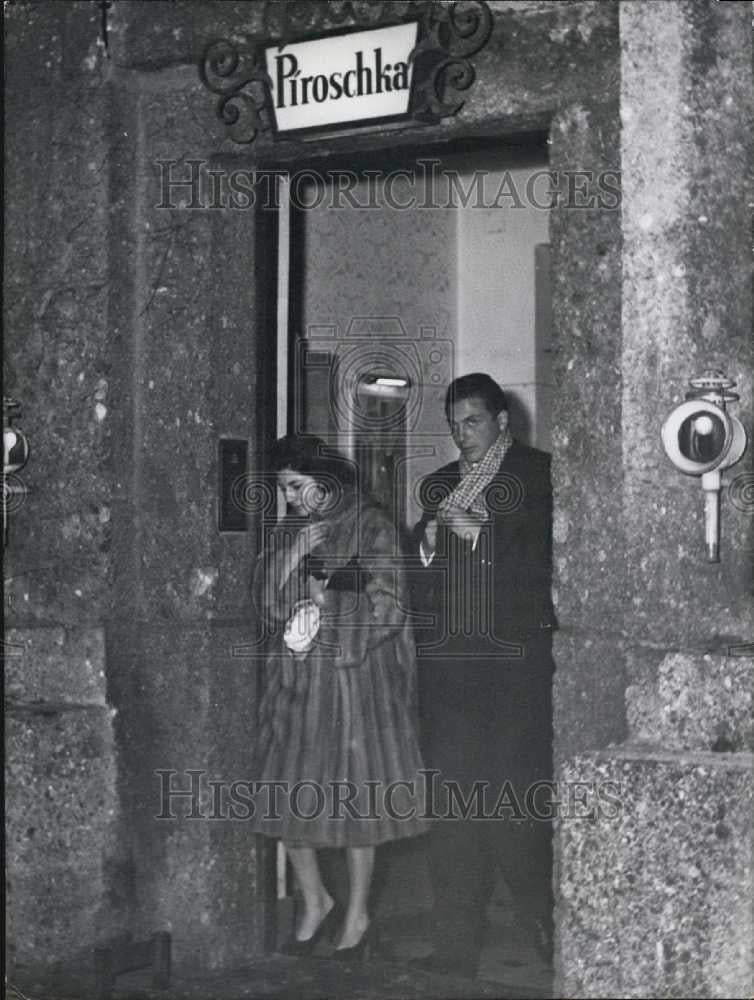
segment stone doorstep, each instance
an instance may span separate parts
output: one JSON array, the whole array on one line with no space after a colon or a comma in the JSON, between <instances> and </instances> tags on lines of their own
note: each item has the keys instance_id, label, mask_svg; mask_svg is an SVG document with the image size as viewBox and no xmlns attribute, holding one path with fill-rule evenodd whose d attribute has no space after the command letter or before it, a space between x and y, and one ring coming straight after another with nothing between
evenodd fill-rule
<instances>
[{"instance_id":1,"label":"stone doorstep","mask_svg":"<svg viewBox=\"0 0 754 1000\"><path fill-rule=\"evenodd\" d=\"M513 1000L545 1000L552 995L549 991L513 984L492 983L479 979L474 981L434 975L399 963L376 962L345 964L319 959L295 960L275 956L241 969L189 978L176 973L168 990L155 990L151 985L149 971L142 971L124 974L118 978L111 1000L476 1000ZM8 995L11 1000L98 1000L93 991L93 979L82 977L51 989L32 984L18 989L9 984Z\"/></svg>"},{"instance_id":2,"label":"stone doorstep","mask_svg":"<svg viewBox=\"0 0 754 1000\"><path fill-rule=\"evenodd\" d=\"M549 998L552 994L552 973L541 965L520 933L501 938L501 926L491 927L482 956L480 976L475 981L433 974L410 965L417 946L426 954L431 930L431 910L395 915L389 922L390 932L381 926L380 947L385 949L380 961L346 964L329 961L325 951L309 959L299 960L273 955L247 966L222 973L207 973L189 977L178 968L173 971L169 990L163 991L153 989L150 970L138 970L118 976L111 1000L283 1000L423 1000L487 998ZM41 981L36 985L29 971L22 979L26 985L18 1000L95 1000L92 974L69 972L65 988L61 983L47 990ZM505 920L506 928L510 930L511 921Z\"/></svg>"}]
</instances>

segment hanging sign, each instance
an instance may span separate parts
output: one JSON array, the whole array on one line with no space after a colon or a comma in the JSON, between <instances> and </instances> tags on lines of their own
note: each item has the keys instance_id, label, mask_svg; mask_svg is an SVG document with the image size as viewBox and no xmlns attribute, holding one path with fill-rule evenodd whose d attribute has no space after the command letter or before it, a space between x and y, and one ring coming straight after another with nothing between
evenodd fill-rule
<instances>
[{"instance_id":1,"label":"hanging sign","mask_svg":"<svg viewBox=\"0 0 754 1000\"><path fill-rule=\"evenodd\" d=\"M271 104L278 133L398 118L408 115L410 99L413 64L409 57L417 42L418 22L410 22L389 27L331 35L317 39L297 42L281 47L274 45L265 48L265 62L270 84Z\"/></svg>"},{"instance_id":2,"label":"hanging sign","mask_svg":"<svg viewBox=\"0 0 754 1000\"><path fill-rule=\"evenodd\" d=\"M217 112L233 142L249 143L265 131L282 139L319 136L323 130L337 133L343 130L409 119L418 124L433 124L459 112L476 75L470 58L484 46L492 33L493 16L485 0L463 0L449 5L435 0L366 4L352 0L329 4L318 0L260 2L263 29L257 36L237 35L208 44L199 67L204 85L218 96Z\"/></svg>"}]
</instances>

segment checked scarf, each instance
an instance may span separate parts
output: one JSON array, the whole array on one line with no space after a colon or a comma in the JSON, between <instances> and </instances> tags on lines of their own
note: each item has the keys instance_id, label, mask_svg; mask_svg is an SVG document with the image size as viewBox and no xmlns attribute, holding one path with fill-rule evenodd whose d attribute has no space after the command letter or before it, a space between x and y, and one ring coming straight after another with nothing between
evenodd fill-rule
<instances>
[{"instance_id":1,"label":"checked scarf","mask_svg":"<svg viewBox=\"0 0 754 1000\"><path fill-rule=\"evenodd\" d=\"M484 503L484 492L495 476L507 452L513 443L513 438L507 426L499 435L480 461L473 465L461 457L459 462L461 479L459 483L439 507L444 514L451 506L481 515L487 520L489 515Z\"/></svg>"}]
</instances>

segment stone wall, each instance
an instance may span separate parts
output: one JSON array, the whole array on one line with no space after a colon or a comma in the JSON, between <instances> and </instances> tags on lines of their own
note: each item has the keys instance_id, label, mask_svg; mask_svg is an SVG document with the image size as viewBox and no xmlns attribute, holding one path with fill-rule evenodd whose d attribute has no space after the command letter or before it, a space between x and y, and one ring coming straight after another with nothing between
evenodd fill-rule
<instances>
[{"instance_id":1,"label":"stone wall","mask_svg":"<svg viewBox=\"0 0 754 1000\"><path fill-rule=\"evenodd\" d=\"M748 4L621 4L621 157L623 177L622 329L619 352L611 359L620 377L620 439L612 457L616 488L600 499L599 524L612 524L613 540L596 552L605 574L600 596L590 595L600 630L611 620L615 638L599 637L585 660L599 652L605 677L620 676L626 721L625 747L574 756L562 764L565 781L611 782L619 789L620 812L560 822L560 928L564 996L749 996L754 975L754 938L751 920L753 774L751 710L754 683L752 590L751 447L744 461L726 473L723 480L720 563L706 562L701 484L676 472L662 451L658 428L686 391L688 379L707 368L720 368L737 381L741 399L732 412L751 426L751 312L747 203L752 95L750 13ZM586 557L584 584L595 561Z\"/></svg>"},{"instance_id":2,"label":"stone wall","mask_svg":"<svg viewBox=\"0 0 754 1000\"><path fill-rule=\"evenodd\" d=\"M5 315L6 393L22 402L21 425L31 444L32 459L20 475L29 491L24 503L11 515L10 544L6 552L6 619L11 626L6 649L6 790L7 884L13 933L8 942L11 964L55 967L87 956L94 941L116 931L129 915L128 853L124 846L113 708L107 693L104 624L114 601L112 533L117 486L113 473L112 408L117 399L108 332L108 145L105 130L107 75L99 9L83 4L19 5L6 9Z\"/></svg>"},{"instance_id":3,"label":"stone wall","mask_svg":"<svg viewBox=\"0 0 754 1000\"><path fill-rule=\"evenodd\" d=\"M260 856L239 826L154 820L160 799L155 769L205 768L209 777L245 774L255 693L255 662L232 653L254 633L246 596L256 534L220 535L216 523L217 441L222 435L248 439L253 466L269 432L263 400L275 370L263 332L275 325L267 295L272 245L264 212L162 209L159 158L187 177L191 158L219 167L324 163L330 155L364 155L375 140L368 134L304 145L261 137L252 151L233 148L214 112L215 99L198 83L197 64L209 39L261 28L261 5L254 3L121 3L108 10L85 3L14 4L7 13L6 315L7 391L21 400L33 457L23 474L30 496L12 519L7 588L16 653L9 676L9 874L18 963L56 965L116 931L172 930L180 964L230 965L262 948L267 919ZM549 132L551 166L560 173L623 169L622 202L582 209L563 198L552 213L556 600L561 627L556 641L555 734L557 759L575 777L634 767L635 757L589 759L585 754L631 738L656 744L644 766L650 789L682 770L695 790L703 788L711 750L719 750L724 799L746 796L738 753L750 745L742 699L719 696L741 683L738 651L750 641L751 521L737 469L723 500L721 564L704 563L700 489L672 469L659 447L660 424L698 369L719 365L740 382L743 422L751 417L748 233L745 211L751 81L748 3L570 4L497 2L492 40L475 59L477 82L460 114L440 124L384 132L390 150ZM611 967L601 978L566 969L569 990L619 988L610 951L604 907L578 938L571 896L559 909L566 952L593 969ZM581 860L601 866L572 827L561 865L563 887L572 886ZM646 984L712 982L713 966L692 980L669 972L664 950ZM625 921L639 919L628 882L622 884ZM589 841L597 852L615 843L613 827ZM738 857L717 855L719 873L738 871ZM627 864L654 850L642 833ZM625 818L641 794L631 771ZM685 838L696 828L672 812Z\"/></svg>"},{"instance_id":4,"label":"stone wall","mask_svg":"<svg viewBox=\"0 0 754 1000\"><path fill-rule=\"evenodd\" d=\"M210 780L248 779L256 699L256 661L233 652L249 642L255 632L249 585L256 542L255 532L232 534L218 532L218 442L223 436L246 440L252 470L266 435L261 387L271 375L256 334L270 328L267 305L257 292L268 271L257 260L260 221L255 212L219 213L160 206L189 204L190 190L178 187L165 198L160 161L169 161L172 179L190 175L185 159L203 160L205 172L213 155L202 123L191 114L200 86L195 67L175 68L153 76L120 68L116 25L110 95L112 213L110 246L112 355L120 376L118 476L122 485L121 504L114 528L116 606L107 626L109 690L119 711L117 735L121 753L122 797L127 809L135 872L134 925L140 934L167 929L173 934L176 962L208 968L241 961L251 948L261 948L265 913L256 878L256 842L236 823L159 819L161 785L157 770L176 771L171 787L187 788L189 769L205 770L203 809ZM176 804L175 815L183 817L190 809Z\"/></svg>"},{"instance_id":5,"label":"stone wall","mask_svg":"<svg viewBox=\"0 0 754 1000\"><path fill-rule=\"evenodd\" d=\"M753 755L626 748L573 757L563 768L564 780L612 789L619 806L617 814L610 808L590 818L584 812L561 825L561 908L560 931L564 962L563 997L741 997L750 995L752 976L752 816L754 808Z\"/></svg>"},{"instance_id":6,"label":"stone wall","mask_svg":"<svg viewBox=\"0 0 754 1000\"><path fill-rule=\"evenodd\" d=\"M256 538L218 535L214 503L217 439L225 434L249 439L253 463L268 430L257 402L271 370L255 331L271 327L260 290L271 244L258 213L162 210L158 158L171 160L178 175L188 176L192 157L220 167L300 163L313 148L261 139L251 156L232 147L214 113L215 100L198 83L197 64L208 40L237 31L259 31L261 5L254 3L123 3L108 9L77 3L15 5L9 16L7 331L8 390L21 399L33 457L24 474L30 497L12 522L9 556L11 615L25 663L44 645L36 630L55 629L43 686L27 664L13 683L20 727L9 756L20 759L30 726L57 720L61 730L26 765L32 774L54 772L55 753L79 763L98 752L91 796L66 814L41 806L39 827L61 829L76 886L89 880L91 905L77 907L75 891L13 902L21 965L71 961L68 930L73 926L84 953L99 939L120 931L173 930L177 962L205 965L229 964L261 947L266 915L252 847L239 828L154 821L159 791L154 769L198 766L224 778L247 763L255 665L232 651L250 635L246 580ZM604 125L617 122L616 12L608 5L494 4L493 40L478 57L474 96L454 120L388 135L392 148L547 130L555 114L564 140L560 168L590 164L587 105ZM56 859L24 843L24 801L14 783L9 792L10 841L31 882ZM564 261L581 253L591 273L604 252L571 229L561 242ZM319 143L317 155L367 151L372 136ZM94 726L98 737L86 743L62 723L70 718ZM42 907L46 909L45 951L32 932ZM98 682L81 693L76 677L91 669ZM74 832L87 827L95 838L82 839L80 851ZM29 712L42 698L44 712Z\"/></svg>"},{"instance_id":7,"label":"stone wall","mask_svg":"<svg viewBox=\"0 0 754 1000\"><path fill-rule=\"evenodd\" d=\"M255 634L248 587L256 534L220 534L217 529L218 438L245 438L253 464L266 434L256 331L267 319L257 288L267 279L256 249L264 223L252 211L219 220L207 211L178 214L161 208L160 155L180 162L186 150L208 160L216 152L188 108L200 89L195 65L154 79L118 66L118 25L94 4L16 4L6 17L9 89L6 178L6 392L22 401L21 424L31 442L31 460L21 475L30 493L12 519L5 569L9 632L7 780L8 885L15 981L45 973L56 982L71 968L92 970L92 946L128 931L141 938L158 929L173 932L175 961L210 966L236 962L262 946L267 918L256 873L256 843L237 824L155 822L161 803L157 768L176 769L175 786L186 785L180 773L193 766L224 779L247 776L256 692L256 661L238 652ZM238 266L236 284L223 271L230 246Z\"/></svg>"}]
</instances>

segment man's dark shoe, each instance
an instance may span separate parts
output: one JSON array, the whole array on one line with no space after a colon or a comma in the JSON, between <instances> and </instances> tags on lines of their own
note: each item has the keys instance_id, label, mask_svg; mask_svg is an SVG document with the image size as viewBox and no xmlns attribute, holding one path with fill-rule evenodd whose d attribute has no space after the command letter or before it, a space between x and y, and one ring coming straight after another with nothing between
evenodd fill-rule
<instances>
[{"instance_id":1,"label":"man's dark shoe","mask_svg":"<svg viewBox=\"0 0 754 1000\"><path fill-rule=\"evenodd\" d=\"M440 955L432 953L425 957L411 961L412 967L418 968L425 972L440 976L468 979L472 980L476 978L478 973L477 963L466 956Z\"/></svg>"}]
</instances>

